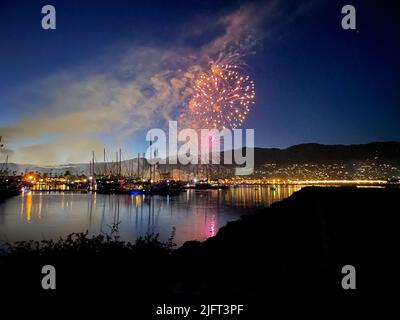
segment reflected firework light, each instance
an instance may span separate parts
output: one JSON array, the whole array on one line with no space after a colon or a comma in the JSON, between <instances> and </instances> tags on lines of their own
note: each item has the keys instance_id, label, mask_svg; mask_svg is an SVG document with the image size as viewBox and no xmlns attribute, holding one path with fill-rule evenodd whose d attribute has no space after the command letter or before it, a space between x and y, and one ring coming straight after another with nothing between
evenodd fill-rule
<instances>
[{"instance_id":1,"label":"reflected firework light","mask_svg":"<svg viewBox=\"0 0 400 320\"><path fill-rule=\"evenodd\" d=\"M254 83L249 76L241 73L238 65L224 64L219 65L214 63L207 72L202 72L194 82L193 87L193 94L189 102L189 108L193 117L198 125L205 128L228 129L232 129L240 127L246 118L255 99L255 94Z\"/></svg>"}]
</instances>

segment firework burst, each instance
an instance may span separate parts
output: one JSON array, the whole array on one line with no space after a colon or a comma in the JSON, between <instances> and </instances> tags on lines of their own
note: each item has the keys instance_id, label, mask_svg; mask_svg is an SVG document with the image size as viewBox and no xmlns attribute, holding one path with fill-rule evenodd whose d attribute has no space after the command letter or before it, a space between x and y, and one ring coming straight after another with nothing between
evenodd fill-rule
<instances>
[{"instance_id":1,"label":"firework burst","mask_svg":"<svg viewBox=\"0 0 400 320\"><path fill-rule=\"evenodd\" d=\"M254 82L250 80L249 76L242 74L238 66L229 64L212 64L209 71L201 73L194 82L193 87L193 94L189 102L189 108L198 124L202 127L219 129L240 127L246 118L254 101L255 97Z\"/></svg>"}]
</instances>

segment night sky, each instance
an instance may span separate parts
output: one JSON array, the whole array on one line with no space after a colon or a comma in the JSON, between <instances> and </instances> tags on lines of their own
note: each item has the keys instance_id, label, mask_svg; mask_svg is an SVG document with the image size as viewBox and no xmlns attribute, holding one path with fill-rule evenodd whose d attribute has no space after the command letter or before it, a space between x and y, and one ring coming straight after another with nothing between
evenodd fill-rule
<instances>
[{"instance_id":1,"label":"night sky","mask_svg":"<svg viewBox=\"0 0 400 320\"><path fill-rule=\"evenodd\" d=\"M221 44L230 45L244 40L241 49L247 72L256 83L256 102L243 128L255 128L255 145L261 147L287 147L298 143L351 144L400 139L400 62L400 12L392 1L161 1L0 1L0 133L6 146L1 155L9 154L11 162L44 164L88 161L93 149L100 159L105 146L111 155L122 146L125 158L145 150L145 133L151 127L164 127L168 119L175 119L186 102L180 97L182 87L177 84L187 80L185 74L196 66L200 68L222 50ZM41 7L46 4L55 5L57 12L57 30L41 29ZM343 30L341 26L341 7L350 3L356 7L357 30Z\"/></svg>"}]
</instances>

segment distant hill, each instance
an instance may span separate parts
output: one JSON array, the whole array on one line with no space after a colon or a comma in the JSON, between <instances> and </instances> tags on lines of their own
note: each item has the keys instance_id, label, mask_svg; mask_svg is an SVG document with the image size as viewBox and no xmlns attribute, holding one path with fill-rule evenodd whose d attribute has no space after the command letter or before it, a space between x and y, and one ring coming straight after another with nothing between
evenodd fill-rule
<instances>
[{"instance_id":1,"label":"distant hill","mask_svg":"<svg viewBox=\"0 0 400 320\"><path fill-rule=\"evenodd\" d=\"M314 163L318 164L325 163L345 163L357 161L377 160L398 163L400 162L400 142L373 142L368 144L346 145L327 145L312 143L295 145L285 149L269 148L255 148L255 163L256 167L265 163L275 163L281 165L297 163Z\"/></svg>"},{"instance_id":2,"label":"distant hill","mask_svg":"<svg viewBox=\"0 0 400 320\"><path fill-rule=\"evenodd\" d=\"M368 144L346 145L326 145L314 143L301 144L292 146L285 149L271 148L255 148L255 166L256 168L267 163L274 163L281 166L293 164L303 164L307 163L314 164L327 164L372 161L383 163L391 163L400 164L400 142L373 142ZM53 166L41 166L39 165L8 163L8 170L17 172L36 171L57 174L62 174L67 170L75 174L89 173L89 163L73 164L68 164ZM124 168L137 166L137 159L123 161L122 166ZM101 168L105 164L99 163L96 167ZM108 162L107 166L113 166L114 164Z\"/></svg>"},{"instance_id":3,"label":"distant hill","mask_svg":"<svg viewBox=\"0 0 400 320\"><path fill-rule=\"evenodd\" d=\"M43 166L32 164L27 164L7 163L7 169L11 172L15 172L18 174L28 172L32 172L51 173L54 175L63 175L67 170L75 174L79 174L83 173L87 174L89 170L89 164L69 164L63 165L47 166Z\"/></svg>"}]
</instances>

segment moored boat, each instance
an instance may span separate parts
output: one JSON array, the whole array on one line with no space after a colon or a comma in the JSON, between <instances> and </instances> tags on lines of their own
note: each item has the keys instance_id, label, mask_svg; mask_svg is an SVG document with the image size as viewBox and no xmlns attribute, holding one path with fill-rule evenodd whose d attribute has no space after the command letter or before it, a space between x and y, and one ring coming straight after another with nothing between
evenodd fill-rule
<instances>
[{"instance_id":1,"label":"moored boat","mask_svg":"<svg viewBox=\"0 0 400 320\"><path fill-rule=\"evenodd\" d=\"M21 185L18 179L13 177L4 177L0 179L0 200L3 200L10 197L15 196L19 194L21 189Z\"/></svg>"},{"instance_id":2,"label":"moored boat","mask_svg":"<svg viewBox=\"0 0 400 320\"><path fill-rule=\"evenodd\" d=\"M183 184L177 181L171 180L166 180L155 183L154 183L144 188L144 192L145 194L156 195L176 195L181 192L185 190Z\"/></svg>"}]
</instances>

